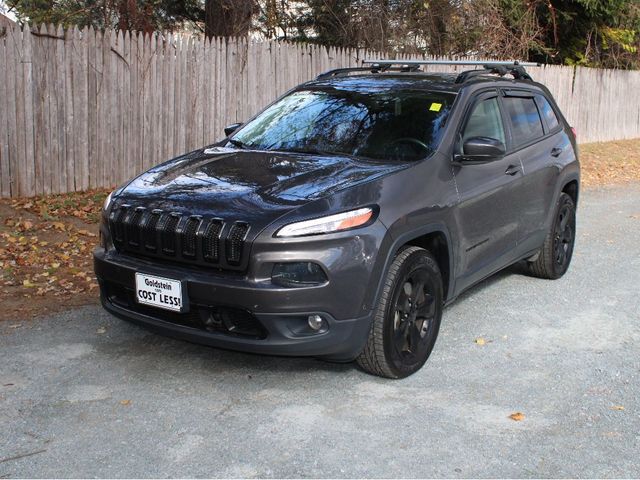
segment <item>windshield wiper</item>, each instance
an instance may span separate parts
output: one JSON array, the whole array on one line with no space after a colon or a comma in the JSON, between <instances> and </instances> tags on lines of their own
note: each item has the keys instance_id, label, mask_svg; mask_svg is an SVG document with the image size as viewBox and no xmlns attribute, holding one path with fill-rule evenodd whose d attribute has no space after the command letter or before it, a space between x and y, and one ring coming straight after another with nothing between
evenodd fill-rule
<instances>
[{"instance_id":1,"label":"windshield wiper","mask_svg":"<svg viewBox=\"0 0 640 480\"><path fill-rule=\"evenodd\" d=\"M309 149L304 149L289 148L281 150L283 152L298 153L314 155L337 156L349 157L357 159L359 157L346 153L340 152L336 152L311 148Z\"/></svg>"},{"instance_id":2,"label":"windshield wiper","mask_svg":"<svg viewBox=\"0 0 640 480\"><path fill-rule=\"evenodd\" d=\"M242 149L248 149L249 147L241 141L233 139L234 138L229 138L228 141L230 143L236 147Z\"/></svg>"}]
</instances>

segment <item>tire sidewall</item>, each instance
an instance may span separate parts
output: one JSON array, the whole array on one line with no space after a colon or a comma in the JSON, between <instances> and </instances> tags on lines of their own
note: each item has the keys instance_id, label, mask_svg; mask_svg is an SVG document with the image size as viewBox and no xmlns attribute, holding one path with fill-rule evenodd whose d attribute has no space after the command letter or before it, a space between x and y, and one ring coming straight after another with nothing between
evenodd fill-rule
<instances>
[{"instance_id":1,"label":"tire sidewall","mask_svg":"<svg viewBox=\"0 0 640 480\"><path fill-rule=\"evenodd\" d=\"M575 205L571 197L565 193L562 193L559 199L552 226L552 230L551 257L553 273L555 278L560 278L565 274L569 267L572 259L576 238L576 212ZM562 209L565 205L569 205L570 216L570 220L573 231L573 237L570 248L567 253L568 258L563 265L558 265L555 259L554 243L557 232L558 217Z\"/></svg>"},{"instance_id":2,"label":"tire sidewall","mask_svg":"<svg viewBox=\"0 0 640 480\"><path fill-rule=\"evenodd\" d=\"M411 253L401 264L393 280L393 287L384 307L384 322L383 329L384 335L383 340L385 357L390 369L396 378L404 378L416 372L423 366L433 350L438 335L443 309L443 290L441 274L435 259L425 250L419 250ZM394 329L394 317L396 300L405 278L412 272L423 268L427 270L434 290L435 314L433 320L433 334L428 343L425 356L411 366L400 363L392 341Z\"/></svg>"}]
</instances>

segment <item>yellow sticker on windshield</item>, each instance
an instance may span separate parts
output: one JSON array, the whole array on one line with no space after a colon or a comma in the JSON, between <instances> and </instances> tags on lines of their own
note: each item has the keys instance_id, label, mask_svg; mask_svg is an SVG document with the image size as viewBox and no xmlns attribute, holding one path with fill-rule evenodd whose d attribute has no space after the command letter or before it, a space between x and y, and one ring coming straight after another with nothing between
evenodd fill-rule
<instances>
[{"instance_id":1,"label":"yellow sticker on windshield","mask_svg":"<svg viewBox=\"0 0 640 480\"><path fill-rule=\"evenodd\" d=\"M439 112L441 110L442 104L440 103L432 103L429 109L431 111Z\"/></svg>"}]
</instances>

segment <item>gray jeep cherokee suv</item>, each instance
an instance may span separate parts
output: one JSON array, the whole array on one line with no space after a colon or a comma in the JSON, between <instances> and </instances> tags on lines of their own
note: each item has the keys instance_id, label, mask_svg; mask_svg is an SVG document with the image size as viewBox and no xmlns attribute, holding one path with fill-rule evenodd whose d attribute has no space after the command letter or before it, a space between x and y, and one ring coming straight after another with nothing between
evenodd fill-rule
<instances>
[{"instance_id":1,"label":"gray jeep cherokee suv","mask_svg":"<svg viewBox=\"0 0 640 480\"><path fill-rule=\"evenodd\" d=\"M246 123L227 127L225 140L154 167L113 192L104 204L100 245L93 255L104 307L116 315L171 336L214 346L264 354L316 356L337 361L356 361L366 371L389 378L407 377L422 367L434 347L444 307L471 286L515 262L525 261L532 275L553 280L562 276L570 264L575 237L575 214L579 188L579 166L574 135L546 87L532 81L521 64L501 62L453 75L420 72L420 62L379 61L357 68L334 70L293 89Z\"/></svg>"}]
</instances>

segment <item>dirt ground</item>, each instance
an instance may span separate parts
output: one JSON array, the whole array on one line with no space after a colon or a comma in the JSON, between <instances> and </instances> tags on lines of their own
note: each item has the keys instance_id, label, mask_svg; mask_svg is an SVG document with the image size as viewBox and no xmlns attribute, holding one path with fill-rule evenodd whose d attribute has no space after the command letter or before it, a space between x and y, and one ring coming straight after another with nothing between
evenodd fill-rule
<instances>
[{"instance_id":1,"label":"dirt ground","mask_svg":"<svg viewBox=\"0 0 640 480\"><path fill-rule=\"evenodd\" d=\"M71 306L96 304L98 300L98 286L93 275L91 251L97 242L97 225L99 221L101 207L109 189L104 189L78 193L44 196L26 199L0 199L0 284L0 321L20 322L39 316L64 310ZM632 140L580 145L583 188L640 181L640 139Z\"/></svg>"}]
</instances>

